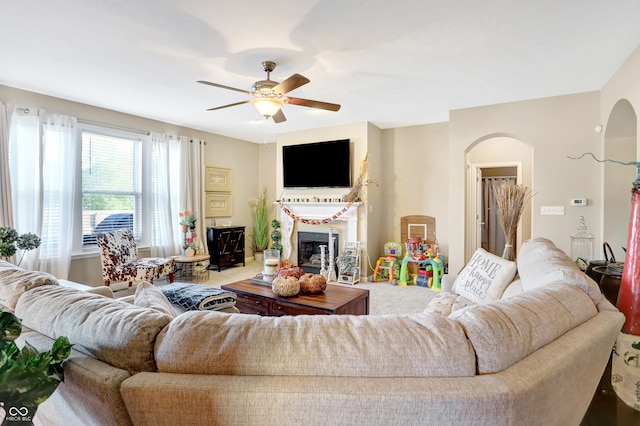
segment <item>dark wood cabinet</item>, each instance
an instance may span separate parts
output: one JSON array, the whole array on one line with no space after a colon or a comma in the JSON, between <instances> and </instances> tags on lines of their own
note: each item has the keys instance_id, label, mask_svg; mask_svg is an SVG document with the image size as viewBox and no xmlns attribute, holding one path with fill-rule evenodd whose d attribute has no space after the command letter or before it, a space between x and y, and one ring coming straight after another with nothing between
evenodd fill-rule
<instances>
[{"instance_id":1,"label":"dark wood cabinet","mask_svg":"<svg viewBox=\"0 0 640 426\"><path fill-rule=\"evenodd\" d=\"M245 251L244 247L245 241L245 226L234 226L226 227L213 227L207 228L207 244L210 256L210 264L208 269L216 269L219 271L224 267L232 266L241 263L245 266Z\"/></svg>"}]
</instances>

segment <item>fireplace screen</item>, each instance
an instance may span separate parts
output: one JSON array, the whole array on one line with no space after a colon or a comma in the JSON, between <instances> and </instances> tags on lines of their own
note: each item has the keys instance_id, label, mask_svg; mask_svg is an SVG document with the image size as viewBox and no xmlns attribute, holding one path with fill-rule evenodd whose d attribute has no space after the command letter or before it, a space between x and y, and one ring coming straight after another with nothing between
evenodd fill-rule
<instances>
[{"instance_id":1,"label":"fireplace screen","mask_svg":"<svg viewBox=\"0 0 640 426\"><path fill-rule=\"evenodd\" d=\"M307 232L298 232L297 237L298 243L297 247L298 259L298 266L308 273L312 273L316 274L320 273L321 267L321 245L327 245L325 250L326 264L327 268L329 263L328 253L328 241L329 233ZM338 234L331 234L334 238L334 257L338 256Z\"/></svg>"}]
</instances>

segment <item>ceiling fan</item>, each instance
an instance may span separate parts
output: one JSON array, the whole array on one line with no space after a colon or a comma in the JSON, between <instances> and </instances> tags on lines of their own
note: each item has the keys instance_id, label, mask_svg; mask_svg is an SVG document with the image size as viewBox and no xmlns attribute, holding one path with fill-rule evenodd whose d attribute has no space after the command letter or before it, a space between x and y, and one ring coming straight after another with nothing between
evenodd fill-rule
<instances>
[{"instance_id":1,"label":"ceiling fan","mask_svg":"<svg viewBox=\"0 0 640 426\"><path fill-rule=\"evenodd\" d=\"M285 80L279 83L270 79L270 73L276 68L276 63L272 61L263 61L262 66L267 75L267 79L255 82L250 90L246 90L201 80L197 81L199 83L245 93L254 96L254 98L247 100L217 107L209 108L208 111L216 110L248 103L252 103L261 114L266 117L270 117L277 123L287 121L281 108L285 104L289 104L314 108L332 111L337 111L342 107L338 104L287 96L285 96L287 93L310 82L309 79L299 74L294 74Z\"/></svg>"}]
</instances>

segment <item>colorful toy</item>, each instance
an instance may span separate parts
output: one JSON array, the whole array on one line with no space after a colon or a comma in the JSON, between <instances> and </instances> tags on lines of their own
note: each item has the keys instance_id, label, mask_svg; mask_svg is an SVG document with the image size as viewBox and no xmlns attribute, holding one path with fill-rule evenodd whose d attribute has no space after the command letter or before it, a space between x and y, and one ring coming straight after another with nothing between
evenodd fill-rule
<instances>
[{"instance_id":1,"label":"colorful toy","mask_svg":"<svg viewBox=\"0 0 640 426\"><path fill-rule=\"evenodd\" d=\"M401 265L399 278L396 284L399 286L416 285L428 287L437 292L441 291L441 280L444 274L444 261L439 252L437 244L432 245L430 244L423 245L420 241L419 245L414 241L407 240L406 245L407 249ZM415 263L418 268L418 273L414 275L413 279L409 279L409 269L410 263Z\"/></svg>"},{"instance_id":2,"label":"colorful toy","mask_svg":"<svg viewBox=\"0 0 640 426\"><path fill-rule=\"evenodd\" d=\"M380 280L387 280L391 284L398 276L400 265L399 259L402 257L402 247L400 243L396 242L387 242L384 246L384 256L380 257L376 263L372 281L377 282Z\"/></svg>"}]
</instances>

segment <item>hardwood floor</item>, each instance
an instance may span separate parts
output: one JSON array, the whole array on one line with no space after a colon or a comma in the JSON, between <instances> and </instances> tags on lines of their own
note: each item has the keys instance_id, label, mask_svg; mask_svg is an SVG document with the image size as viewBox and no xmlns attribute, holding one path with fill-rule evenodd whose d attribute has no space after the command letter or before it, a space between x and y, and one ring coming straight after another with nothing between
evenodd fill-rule
<instances>
[{"instance_id":1,"label":"hardwood floor","mask_svg":"<svg viewBox=\"0 0 640 426\"><path fill-rule=\"evenodd\" d=\"M581 426L640 426L640 411L637 411L628 406L618 398L610 384L611 371L611 367L609 364L604 372L603 377L581 424Z\"/></svg>"}]
</instances>

